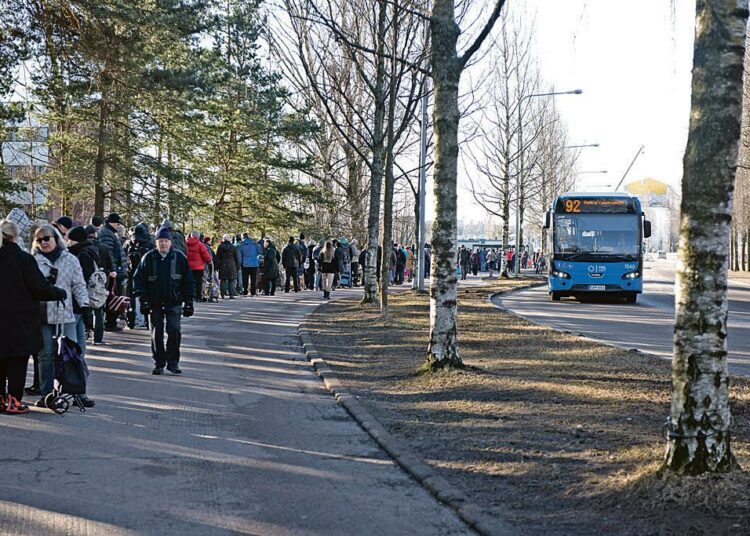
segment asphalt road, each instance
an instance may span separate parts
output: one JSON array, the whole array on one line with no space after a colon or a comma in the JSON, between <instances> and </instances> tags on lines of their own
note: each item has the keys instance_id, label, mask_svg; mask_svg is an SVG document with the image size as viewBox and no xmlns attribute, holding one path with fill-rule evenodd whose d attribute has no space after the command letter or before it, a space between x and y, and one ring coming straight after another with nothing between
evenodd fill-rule
<instances>
[{"instance_id":1,"label":"asphalt road","mask_svg":"<svg viewBox=\"0 0 750 536\"><path fill-rule=\"evenodd\" d=\"M91 371L90 394L98 405L84 414L72 408L64 417L36 408L27 416L0 416L0 535L214 535L218 534L289 535L448 535L473 533L446 507L436 501L392 461L331 397L304 358L297 335L297 321L320 301L320 293L304 293L240 299L213 304L197 304L196 316L184 322L182 377L152 376L148 332L141 330L106 335L106 346L92 347L88 359Z\"/></svg>"},{"instance_id":2,"label":"asphalt road","mask_svg":"<svg viewBox=\"0 0 750 536\"><path fill-rule=\"evenodd\" d=\"M495 298L495 303L537 323L578 334L630 349L636 349L671 359L674 318L674 261L658 260L646 263L644 293L638 297L637 305L629 305L621 302L611 303L583 303L570 298L555 302L550 301L546 286L526 290ZM731 375L750 376L750 285L742 282L731 281L729 291L729 320L728 324L729 370Z\"/></svg>"}]
</instances>

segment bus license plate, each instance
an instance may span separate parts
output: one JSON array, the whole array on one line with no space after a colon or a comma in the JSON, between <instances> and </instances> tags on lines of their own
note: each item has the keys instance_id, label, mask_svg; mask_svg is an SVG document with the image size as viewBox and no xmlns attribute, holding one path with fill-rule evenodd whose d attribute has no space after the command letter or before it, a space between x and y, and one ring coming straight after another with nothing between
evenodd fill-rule
<instances>
[{"instance_id":1,"label":"bus license plate","mask_svg":"<svg viewBox=\"0 0 750 536\"><path fill-rule=\"evenodd\" d=\"M605 291L606 289L606 285L589 285L588 288L591 291Z\"/></svg>"}]
</instances>

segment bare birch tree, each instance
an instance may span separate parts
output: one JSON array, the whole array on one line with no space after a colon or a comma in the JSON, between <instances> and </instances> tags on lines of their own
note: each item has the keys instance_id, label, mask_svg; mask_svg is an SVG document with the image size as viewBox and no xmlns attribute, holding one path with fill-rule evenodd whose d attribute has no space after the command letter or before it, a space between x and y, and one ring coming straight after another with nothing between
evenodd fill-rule
<instances>
[{"instance_id":1,"label":"bare birch tree","mask_svg":"<svg viewBox=\"0 0 750 536\"><path fill-rule=\"evenodd\" d=\"M458 348L456 259L457 251L457 169L459 152L458 133L460 115L458 101L459 82L467 63L480 48L498 19L505 0L496 0L487 20L481 28L480 32L463 54L458 55L458 40L461 30L457 22L455 0L435 0L430 19L431 41L431 75L434 88L435 162L433 170L435 217L431 242L432 246L430 305L430 337L427 361L429 369L458 368L463 367Z\"/></svg>"},{"instance_id":2,"label":"bare birch tree","mask_svg":"<svg viewBox=\"0 0 750 536\"><path fill-rule=\"evenodd\" d=\"M740 132L743 64L748 14L748 0L698 0L696 7L696 29L694 50L691 111L688 140L683 165L679 258L676 275L676 319L672 368L672 398L669 433L664 468L678 474L697 474L729 471L738 466L730 447L731 414L729 404L727 357L727 255Z\"/></svg>"}]
</instances>

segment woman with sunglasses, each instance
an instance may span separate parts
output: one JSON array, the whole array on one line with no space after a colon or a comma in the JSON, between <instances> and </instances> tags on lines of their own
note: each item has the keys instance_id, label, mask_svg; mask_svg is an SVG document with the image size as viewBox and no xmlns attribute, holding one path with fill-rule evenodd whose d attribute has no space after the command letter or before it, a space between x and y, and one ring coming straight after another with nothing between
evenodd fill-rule
<instances>
[{"instance_id":1,"label":"woman with sunglasses","mask_svg":"<svg viewBox=\"0 0 750 536\"><path fill-rule=\"evenodd\" d=\"M66 292L51 285L40 271L33 257L21 249L17 243L19 230L16 224L4 219L0 224L1 239L0 244L0 280L4 281L0 288L0 322L2 326L2 337L0 337L0 411L9 414L21 414L30 412L28 407L21 403L29 355L38 352L42 346L42 337L39 319L40 301L65 300Z\"/></svg>"},{"instance_id":2,"label":"woman with sunglasses","mask_svg":"<svg viewBox=\"0 0 750 536\"><path fill-rule=\"evenodd\" d=\"M77 258L68 252L64 241L55 228L50 225L43 225L35 232L32 250L42 273L51 283L65 291L67 296L63 303L59 302L43 304L41 315L43 347L38 357L40 381L41 400L37 402L37 406L44 407L44 397L52 392L55 373L55 357L57 349L55 337L57 333L57 326L61 325L61 334L77 343L76 318L73 311L73 298L81 308L89 308L88 293L80 263Z\"/></svg>"}]
</instances>

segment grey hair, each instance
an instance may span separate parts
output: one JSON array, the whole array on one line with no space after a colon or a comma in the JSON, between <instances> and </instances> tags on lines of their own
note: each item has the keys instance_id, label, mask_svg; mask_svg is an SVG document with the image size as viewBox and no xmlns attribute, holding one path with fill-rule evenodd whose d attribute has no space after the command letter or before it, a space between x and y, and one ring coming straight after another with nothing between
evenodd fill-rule
<instances>
[{"instance_id":1,"label":"grey hair","mask_svg":"<svg viewBox=\"0 0 750 536\"><path fill-rule=\"evenodd\" d=\"M198 231L194 230L192 232L191 230L190 236L195 238L199 238L200 237L200 233Z\"/></svg>"},{"instance_id":2,"label":"grey hair","mask_svg":"<svg viewBox=\"0 0 750 536\"><path fill-rule=\"evenodd\" d=\"M34 239L43 232L46 234L51 234L55 237L56 245L62 250L67 250L67 245L60 232L55 227L50 224L43 224L35 231L33 237ZM35 254L39 248L38 244L35 239L32 245L32 254Z\"/></svg>"},{"instance_id":3,"label":"grey hair","mask_svg":"<svg viewBox=\"0 0 750 536\"><path fill-rule=\"evenodd\" d=\"M19 234L19 229L16 223L10 220L4 219L0 223L0 231L2 234L2 239L0 239L0 249L2 246L2 242L6 239L12 242L15 242Z\"/></svg>"}]
</instances>

